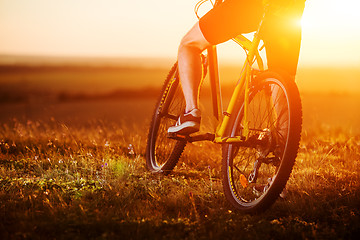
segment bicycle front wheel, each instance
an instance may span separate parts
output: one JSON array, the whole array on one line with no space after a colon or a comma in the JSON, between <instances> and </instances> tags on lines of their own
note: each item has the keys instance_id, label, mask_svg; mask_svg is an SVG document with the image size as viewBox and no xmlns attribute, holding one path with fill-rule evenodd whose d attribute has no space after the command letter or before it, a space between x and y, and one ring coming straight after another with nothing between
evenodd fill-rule
<instances>
[{"instance_id":1,"label":"bicycle front wheel","mask_svg":"<svg viewBox=\"0 0 360 240\"><path fill-rule=\"evenodd\" d=\"M222 168L224 193L229 202L238 209L244 212L260 212L265 210L273 204L285 186L290 175L296 158L301 134L302 117L301 102L299 93L296 85L294 81L274 72L267 71L258 75L252 82L252 87L250 88L249 103L246 115L245 114L244 105L238 107L237 113L232 115L230 119L231 127L228 132L229 136L236 136L243 135L244 118L250 127L246 144L233 143L235 144L224 144L223 149L223 159Z\"/></svg>"},{"instance_id":2,"label":"bicycle front wheel","mask_svg":"<svg viewBox=\"0 0 360 240\"><path fill-rule=\"evenodd\" d=\"M168 75L163 86L160 97L156 105L150 126L147 143L146 152L146 161L148 169L153 172L161 172L167 174L175 167L183 151L187 141L180 141L168 138L167 135L167 131L169 127L175 125L176 122L180 114L184 112L185 106L185 102L178 76L177 63L175 63Z\"/></svg>"}]
</instances>

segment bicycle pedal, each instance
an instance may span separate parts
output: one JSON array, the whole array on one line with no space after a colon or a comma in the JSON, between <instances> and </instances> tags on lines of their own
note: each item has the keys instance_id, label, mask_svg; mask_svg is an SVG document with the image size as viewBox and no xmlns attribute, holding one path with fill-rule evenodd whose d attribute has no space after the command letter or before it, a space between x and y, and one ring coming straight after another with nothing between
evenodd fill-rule
<instances>
[{"instance_id":1,"label":"bicycle pedal","mask_svg":"<svg viewBox=\"0 0 360 240\"><path fill-rule=\"evenodd\" d=\"M199 134L191 136L187 135L181 135L174 133L168 133L168 138L175 139L175 140L184 141L191 142L189 143L200 141L214 141L215 137L215 134L211 133Z\"/></svg>"},{"instance_id":2,"label":"bicycle pedal","mask_svg":"<svg viewBox=\"0 0 360 240\"><path fill-rule=\"evenodd\" d=\"M189 136L182 135L175 133L168 133L168 138L169 138L181 141L188 141L189 137Z\"/></svg>"}]
</instances>

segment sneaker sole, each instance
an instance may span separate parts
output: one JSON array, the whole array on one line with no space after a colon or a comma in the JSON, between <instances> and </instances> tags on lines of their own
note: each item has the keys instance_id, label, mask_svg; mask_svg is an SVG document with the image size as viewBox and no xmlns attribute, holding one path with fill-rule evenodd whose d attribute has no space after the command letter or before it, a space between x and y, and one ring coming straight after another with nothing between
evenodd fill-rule
<instances>
[{"instance_id":1,"label":"sneaker sole","mask_svg":"<svg viewBox=\"0 0 360 240\"><path fill-rule=\"evenodd\" d=\"M188 135L192 133L198 132L199 130L200 124L197 124L199 123L189 121L184 123L179 126L175 126L169 127L168 132L169 133L184 135Z\"/></svg>"}]
</instances>

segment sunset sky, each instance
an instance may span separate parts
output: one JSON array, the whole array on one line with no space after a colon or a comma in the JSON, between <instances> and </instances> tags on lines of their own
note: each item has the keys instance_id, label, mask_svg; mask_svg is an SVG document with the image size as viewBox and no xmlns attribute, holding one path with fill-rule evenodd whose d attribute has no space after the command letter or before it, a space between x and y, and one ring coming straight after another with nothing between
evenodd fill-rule
<instances>
[{"instance_id":1,"label":"sunset sky","mask_svg":"<svg viewBox=\"0 0 360 240\"><path fill-rule=\"evenodd\" d=\"M24 55L114 57L175 57L179 40L195 22L194 6L197 1L189 0L158 0L154 1L142 0L0 0L0 55ZM300 60L301 65L332 65L336 64L360 66L360 0L307 0L303 21L303 39ZM231 44L223 44L220 55L229 60L236 58L242 51L237 49L234 51Z\"/></svg>"}]
</instances>

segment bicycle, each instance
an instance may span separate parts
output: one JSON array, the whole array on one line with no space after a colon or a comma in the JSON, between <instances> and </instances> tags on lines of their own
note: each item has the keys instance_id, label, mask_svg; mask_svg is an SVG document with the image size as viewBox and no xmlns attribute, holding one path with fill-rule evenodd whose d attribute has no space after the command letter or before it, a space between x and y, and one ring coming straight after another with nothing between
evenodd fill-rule
<instances>
[{"instance_id":1,"label":"bicycle","mask_svg":"<svg viewBox=\"0 0 360 240\"><path fill-rule=\"evenodd\" d=\"M149 170L153 172L168 174L176 165L187 143L198 141L210 141L222 145L222 163L221 170L223 190L227 200L238 210L249 213L260 212L269 208L276 200L285 187L293 168L297 154L301 135L302 121L302 111L300 95L296 83L285 74L277 71L265 70L264 63L259 53L262 49L259 33L263 22L262 19L252 41L242 35L232 39L245 50L247 56L238 82L234 90L226 111L222 112L222 101L219 78L216 45L207 49L207 56L203 55L203 77L205 77L208 68L211 90L213 109L213 113L218 122L216 131L203 134L193 134L189 136L173 135L168 135L167 129L177 121L179 115L184 111L185 105L177 70L177 63L172 67L165 81L160 98L156 105L149 131L146 150L146 163ZM195 6L195 14L202 3L208 0L202 0ZM253 66L256 61L258 69Z\"/></svg>"}]
</instances>

